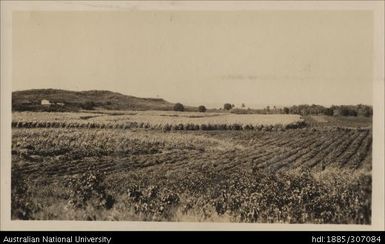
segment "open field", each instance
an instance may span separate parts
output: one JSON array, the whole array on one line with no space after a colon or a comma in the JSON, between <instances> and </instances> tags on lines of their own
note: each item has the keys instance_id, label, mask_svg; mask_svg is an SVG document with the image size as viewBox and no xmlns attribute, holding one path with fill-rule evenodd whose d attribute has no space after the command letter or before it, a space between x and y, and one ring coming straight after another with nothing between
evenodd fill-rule
<instances>
[{"instance_id":1,"label":"open field","mask_svg":"<svg viewBox=\"0 0 385 244\"><path fill-rule=\"evenodd\" d=\"M146 128L123 128L116 126L74 128L66 126L51 127L18 125L21 121L30 122L58 121L66 125L83 121L105 124L119 124L125 121L147 119L145 123L169 123L175 119L175 123L208 124L231 124L243 122L247 124L288 124L301 121L300 116L242 115L219 114L185 113L161 112L146 114L142 112L138 114L123 114L114 115L82 113L13 113L12 158L12 217L18 219L139 220L168 221L264 222L309 223L341 223L369 224L371 213L371 171L372 131L369 122L365 128L346 128L342 126L321 126L322 121L315 126L294 129L264 130L175 130L165 131Z\"/></svg>"}]
</instances>

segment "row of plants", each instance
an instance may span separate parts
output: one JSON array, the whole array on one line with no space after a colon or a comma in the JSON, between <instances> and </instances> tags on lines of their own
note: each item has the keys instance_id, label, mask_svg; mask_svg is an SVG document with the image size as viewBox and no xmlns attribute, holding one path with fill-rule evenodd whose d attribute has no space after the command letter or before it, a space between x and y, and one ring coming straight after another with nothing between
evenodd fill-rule
<instances>
[{"instance_id":1,"label":"row of plants","mask_svg":"<svg viewBox=\"0 0 385 244\"><path fill-rule=\"evenodd\" d=\"M230 124L195 124L191 123L183 124L155 124L140 122L111 123L83 122L71 122L49 121L12 121L12 128L85 128L92 129L96 128L101 129L132 129L139 128L159 130L165 131L180 130L248 130L271 131L282 131L288 129L294 129L303 128L306 126L306 122L300 121L296 122L285 125L280 124L270 125L259 125L245 124L245 125L236 123Z\"/></svg>"}]
</instances>

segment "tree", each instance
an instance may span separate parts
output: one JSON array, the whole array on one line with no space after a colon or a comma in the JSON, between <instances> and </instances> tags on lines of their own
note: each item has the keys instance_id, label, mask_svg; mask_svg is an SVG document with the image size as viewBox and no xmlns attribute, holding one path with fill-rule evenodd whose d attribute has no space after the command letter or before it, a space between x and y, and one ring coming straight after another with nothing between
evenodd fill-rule
<instances>
[{"instance_id":1,"label":"tree","mask_svg":"<svg viewBox=\"0 0 385 244\"><path fill-rule=\"evenodd\" d=\"M201 112L206 112L206 110L207 110L205 106L201 105L198 107L198 111Z\"/></svg>"},{"instance_id":2,"label":"tree","mask_svg":"<svg viewBox=\"0 0 385 244\"><path fill-rule=\"evenodd\" d=\"M241 105L242 108L245 108L245 104L243 102Z\"/></svg>"},{"instance_id":3,"label":"tree","mask_svg":"<svg viewBox=\"0 0 385 244\"><path fill-rule=\"evenodd\" d=\"M184 107L183 104L179 103L176 103L174 106L174 111L184 111Z\"/></svg>"},{"instance_id":4,"label":"tree","mask_svg":"<svg viewBox=\"0 0 385 244\"><path fill-rule=\"evenodd\" d=\"M324 110L324 114L329 116L333 116L333 109L331 108L327 108Z\"/></svg>"},{"instance_id":5,"label":"tree","mask_svg":"<svg viewBox=\"0 0 385 244\"><path fill-rule=\"evenodd\" d=\"M345 106L340 106L339 111L339 115L344 116L348 116L350 112L349 113L349 109Z\"/></svg>"},{"instance_id":6,"label":"tree","mask_svg":"<svg viewBox=\"0 0 385 244\"><path fill-rule=\"evenodd\" d=\"M371 107L370 106L360 105L359 105L357 110L357 114L360 116L363 116L368 117L372 116L373 112Z\"/></svg>"},{"instance_id":7,"label":"tree","mask_svg":"<svg viewBox=\"0 0 385 244\"><path fill-rule=\"evenodd\" d=\"M231 110L232 106L230 103L225 103L223 108L225 109L223 110Z\"/></svg>"},{"instance_id":8,"label":"tree","mask_svg":"<svg viewBox=\"0 0 385 244\"><path fill-rule=\"evenodd\" d=\"M284 107L284 109L283 109L285 114L289 114L289 112L290 112L288 107Z\"/></svg>"}]
</instances>

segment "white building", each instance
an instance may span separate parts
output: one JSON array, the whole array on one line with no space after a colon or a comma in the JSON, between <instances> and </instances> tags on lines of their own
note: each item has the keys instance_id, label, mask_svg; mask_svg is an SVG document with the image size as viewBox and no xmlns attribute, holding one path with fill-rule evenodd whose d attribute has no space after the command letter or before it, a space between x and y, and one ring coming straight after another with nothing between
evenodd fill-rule
<instances>
[{"instance_id":1,"label":"white building","mask_svg":"<svg viewBox=\"0 0 385 244\"><path fill-rule=\"evenodd\" d=\"M51 103L50 104L49 100L44 99L42 100L41 101L41 105L50 105Z\"/></svg>"}]
</instances>

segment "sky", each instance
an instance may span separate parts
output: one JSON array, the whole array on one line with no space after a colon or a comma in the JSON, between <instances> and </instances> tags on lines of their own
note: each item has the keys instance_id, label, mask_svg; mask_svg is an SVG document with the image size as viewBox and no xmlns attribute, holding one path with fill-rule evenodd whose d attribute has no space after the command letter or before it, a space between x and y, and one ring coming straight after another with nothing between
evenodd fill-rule
<instances>
[{"instance_id":1,"label":"sky","mask_svg":"<svg viewBox=\"0 0 385 244\"><path fill-rule=\"evenodd\" d=\"M238 105L243 103L248 107L257 107L261 105L331 104L372 104L373 56L373 17L370 11L277 11L133 11L66 11L14 12L12 22L12 43L13 91L37 88L52 88L72 90L109 90L140 97L159 97L172 102L180 102L184 104L216 106L228 102Z\"/></svg>"}]
</instances>

